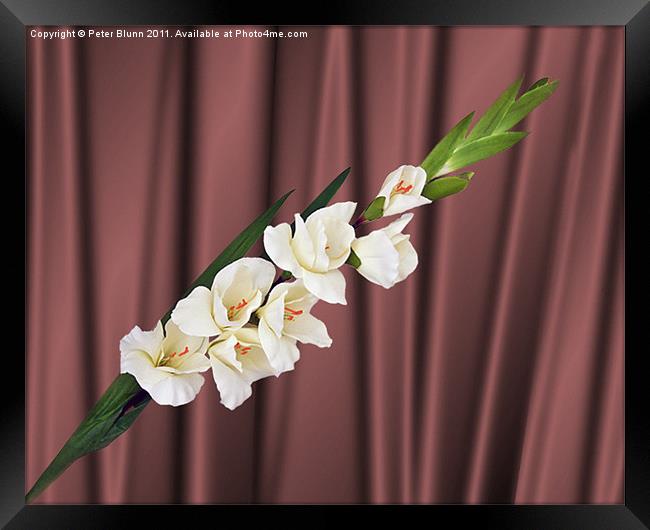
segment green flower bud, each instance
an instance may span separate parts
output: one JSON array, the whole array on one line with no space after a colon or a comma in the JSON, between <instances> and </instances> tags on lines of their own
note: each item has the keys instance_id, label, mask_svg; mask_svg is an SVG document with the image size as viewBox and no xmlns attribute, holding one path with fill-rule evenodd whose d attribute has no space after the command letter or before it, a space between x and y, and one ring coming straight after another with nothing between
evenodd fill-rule
<instances>
[{"instance_id":1,"label":"green flower bud","mask_svg":"<svg viewBox=\"0 0 650 530\"><path fill-rule=\"evenodd\" d=\"M432 180L426 184L422 192L422 195L432 201L440 199L460 192L467 188L475 172L467 172L457 175L440 177Z\"/></svg>"}]
</instances>

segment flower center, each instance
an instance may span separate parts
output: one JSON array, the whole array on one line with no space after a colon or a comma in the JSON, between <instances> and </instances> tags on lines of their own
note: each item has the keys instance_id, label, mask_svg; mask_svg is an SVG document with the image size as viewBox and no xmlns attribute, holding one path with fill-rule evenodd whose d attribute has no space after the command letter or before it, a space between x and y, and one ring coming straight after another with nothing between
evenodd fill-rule
<instances>
[{"instance_id":1,"label":"flower center","mask_svg":"<svg viewBox=\"0 0 650 530\"><path fill-rule=\"evenodd\" d=\"M409 192L413 187L413 185L404 186L404 180L400 180L394 188L393 191L394 194L405 194Z\"/></svg>"},{"instance_id":2,"label":"flower center","mask_svg":"<svg viewBox=\"0 0 650 530\"><path fill-rule=\"evenodd\" d=\"M237 317L239 313L248 303L247 299L242 298L241 302L238 303L240 304L230 306L228 309L227 314L228 320L232 320L236 317Z\"/></svg>"},{"instance_id":3,"label":"flower center","mask_svg":"<svg viewBox=\"0 0 650 530\"><path fill-rule=\"evenodd\" d=\"M183 351L179 352L181 353L175 351L168 355L164 354L159 364L159 366L165 366L169 360L170 360L176 356L181 357L189 353L189 346L186 345Z\"/></svg>"},{"instance_id":4,"label":"flower center","mask_svg":"<svg viewBox=\"0 0 650 530\"><path fill-rule=\"evenodd\" d=\"M247 347L242 346L239 342L237 342L234 347L237 354L241 355L245 355L253 348L250 346L245 346Z\"/></svg>"},{"instance_id":5,"label":"flower center","mask_svg":"<svg viewBox=\"0 0 650 530\"><path fill-rule=\"evenodd\" d=\"M303 313L303 310L295 310L288 307L285 307L284 312L284 319L287 320L295 320L295 318Z\"/></svg>"}]
</instances>

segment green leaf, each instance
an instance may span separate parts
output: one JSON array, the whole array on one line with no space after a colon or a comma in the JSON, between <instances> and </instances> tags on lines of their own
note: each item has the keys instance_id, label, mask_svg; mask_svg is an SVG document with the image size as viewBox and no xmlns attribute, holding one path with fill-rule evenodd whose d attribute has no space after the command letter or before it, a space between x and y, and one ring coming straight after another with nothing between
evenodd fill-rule
<instances>
[{"instance_id":1,"label":"green leaf","mask_svg":"<svg viewBox=\"0 0 650 530\"><path fill-rule=\"evenodd\" d=\"M454 152L452 156L439 173L449 173L458 169L492 156L511 147L525 137L529 133L525 132L503 132L505 133L493 134L465 144Z\"/></svg>"},{"instance_id":2,"label":"green leaf","mask_svg":"<svg viewBox=\"0 0 650 530\"><path fill-rule=\"evenodd\" d=\"M130 398L123 407L120 416L113 423L110 428L98 442L93 451L96 451L110 444L115 439L126 431L134 422L151 400L151 396L145 391L140 388L140 391Z\"/></svg>"},{"instance_id":3,"label":"green leaf","mask_svg":"<svg viewBox=\"0 0 650 530\"><path fill-rule=\"evenodd\" d=\"M313 212L326 206L344 182L350 172L351 168L349 166L335 178L302 212L301 215L306 220Z\"/></svg>"},{"instance_id":4,"label":"green leaf","mask_svg":"<svg viewBox=\"0 0 650 530\"><path fill-rule=\"evenodd\" d=\"M440 177L434 179L426 184L421 194L432 201L434 201L461 192L467 188L475 172L467 172L459 175Z\"/></svg>"},{"instance_id":5,"label":"green leaf","mask_svg":"<svg viewBox=\"0 0 650 530\"><path fill-rule=\"evenodd\" d=\"M76 460L84 455L102 448L122 433L131 424L145 406L137 401L130 410L124 406L143 392L133 376L129 374L121 374L113 382L91 410L54 459L38 479L26 496L26 503L31 502L35 498Z\"/></svg>"},{"instance_id":6,"label":"green leaf","mask_svg":"<svg viewBox=\"0 0 650 530\"><path fill-rule=\"evenodd\" d=\"M352 249L348 258L346 262L348 264L354 267L354 268L358 268L361 264L361 260L360 259Z\"/></svg>"},{"instance_id":7,"label":"green leaf","mask_svg":"<svg viewBox=\"0 0 650 530\"><path fill-rule=\"evenodd\" d=\"M553 92L558 88L558 80L535 87L535 85L511 105L507 113L494 131L499 132L509 130L523 119L533 110L551 96Z\"/></svg>"},{"instance_id":8,"label":"green leaf","mask_svg":"<svg viewBox=\"0 0 650 530\"><path fill-rule=\"evenodd\" d=\"M426 172L428 177L435 176L452 154L454 150L464 139L470 124L474 115L473 111L457 123L435 146L420 165Z\"/></svg>"},{"instance_id":9,"label":"green leaf","mask_svg":"<svg viewBox=\"0 0 650 530\"><path fill-rule=\"evenodd\" d=\"M210 288L216 274L223 268L229 264L244 256L260 237L270 222L284 202L293 191L293 189L275 202L271 207L258 217L236 237L208 267L194 280L190 286L180 298L185 298L196 286L205 286ZM163 327L170 318L173 308L172 306L161 319Z\"/></svg>"},{"instance_id":10,"label":"green leaf","mask_svg":"<svg viewBox=\"0 0 650 530\"><path fill-rule=\"evenodd\" d=\"M503 91L494 103L489 107L470 132L465 141L468 142L491 134L497 127L514 101L523 80L523 75Z\"/></svg>"},{"instance_id":11,"label":"green leaf","mask_svg":"<svg viewBox=\"0 0 650 530\"><path fill-rule=\"evenodd\" d=\"M381 218L383 215L383 211L386 198L382 196L378 196L380 197L376 197L364 211L362 215L366 221L372 221Z\"/></svg>"}]
</instances>

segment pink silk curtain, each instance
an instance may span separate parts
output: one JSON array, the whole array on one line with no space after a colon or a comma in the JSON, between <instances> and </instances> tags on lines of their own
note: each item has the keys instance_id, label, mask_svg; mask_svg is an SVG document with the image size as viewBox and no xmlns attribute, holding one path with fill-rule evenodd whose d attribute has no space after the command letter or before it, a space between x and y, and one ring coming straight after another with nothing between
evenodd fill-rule
<instances>
[{"instance_id":1,"label":"pink silk curtain","mask_svg":"<svg viewBox=\"0 0 650 530\"><path fill-rule=\"evenodd\" d=\"M561 80L557 93L518 127L532 134L512 150L476 165L477 173L468 191L418 210L409 228L421 263L410 278L387 292L346 269L348 306L317 305L315 313L326 322L335 344L327 351L304 345L295 371L254 385L254 397L233 413L221 406L210 373L196 401L178 409L150 404L132 429L108 448L75 464L38 501L45 503L622 503L624 470L623 213L622 137L624 29L620 27L521 28L517 27L307 27L308 39L158 39L28 40L27 457L26 481L29 488L119 370L118 340L136 324L149 330L195 277L244 226L286 190L297 189L276 220L288 220L348 165L353 171L336 199L369 203L387 173L402 163L418 164L441 135L471 110L483 111L502 89L524 73L526 86L543 75Z\"/></svg>"}]
</instances>

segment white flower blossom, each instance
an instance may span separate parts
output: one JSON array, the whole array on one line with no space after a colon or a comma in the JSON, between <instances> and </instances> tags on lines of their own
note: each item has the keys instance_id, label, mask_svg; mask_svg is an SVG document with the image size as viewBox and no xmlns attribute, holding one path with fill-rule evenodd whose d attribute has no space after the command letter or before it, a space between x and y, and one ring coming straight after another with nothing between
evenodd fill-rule
<instances>
[{"instance_id":1,"label":"white flower blossom","mask_svg":"<svg viewBox=\"0 0 650 530\"><path fill-rule=\"evenodd\" d=\"M140 386L150 394L153 400L162 405L180 406L193 400L203 385L204 379L200 373L210 369L210 363L205 355L208 343L207 339L184 335L172 321L167 322L164 333L160 320L153 331L143 331L137 326L120 340L121 364L121 373L129 373L134 376Z\"/></svg>"},{"instance_id":2,"label":"white flower blossom","mask_svg":"<svg viewBox=\"0 0 650 530\"><path fill-rule=\"evenodd\" d=\"M302 279L306 289L320 299L330 303L346 304L345 293L345 278L338 268L345 263L350 253L350 246L355 236L354 229L349 223L356 208L356 202L341 202L315 211L304 222L300 214L295 214L295 229L293 235L289 224L283 223L273 227L266 227L264 234L264 246L267 253L277 266L292 273L294 277Z\"/></svg>"},{"instance_id":3,"label":"white flower blossom","mask_svg":"<svg viewBox=\"0 0 650 530\"><path fill-rule=\"evenodd\" d=\"M403 215L397 220L382 229L374 231L367 235L353 241L352 248L361 261L361 265L357 269L359 273L372 282L388 288L403 280L414 271L418 263L417 253L409 240L411 236L401 233L414 216L411 212Z\"/></svg>"},{"instance_id":4,"label":"white flower blossom","mask_svg":"<svg viewBox=\"0 0 650 530\"><path fill-rule=\"evenodd\" d=\"M261 305L273 282L276 270L270 262L261 258L242 258L225 267L216 274L211 289L203 286L196 287L188 296L177 303L171 315L172 320L187 334L205 337L217 336L228 331L239 329L249 322L250 317Z\"/></svg>"},{"instance_id":5,"label":"white flower blossom","mask_svg":"<svg viewBox=\"0 0 650 530\"><path fill-rule=\"evenodd\" d=\"M310 311L318 299L306 289L302 280L297 280L290 283L282 283L273 288L265 305L260 308L256 313L259 318L258 330L261 344L272 366L277 370L281 372L292 370L300 355L296 345L296 341L315 345L322 348L331 346L332 341L328 334L325 324L310 314Z\"/></svg>"},{"instance_id":6,"label":"white flower blossom","mask_svg":"<svg viewBox=\"0 0 650 530\"><path fill-rule=\"evenodd\" d=\"M410 209L427 204L431 203L432 201L421 195L426 182L427 176L424 168L408 165L403 165L388 174L377 196L385 198L383 209L383 215L388 216L398 214Z\"/></svg>"},{"instance_id":7,"label":"white flower blossom","mask_svg":"<svg viewBox=\"0 0 650 530\"><path fill-rule=\"evenodd\" d=\"M258 380L272 375L279 376L281 372L273 368L261 346L257 328L253 326L248 325L241 328L224 333L215 342L211 344L208 351L213 377L221 397L221 403L229 409L234 410L252 395L252 383Z\"/></svg>"}]
</instances>

